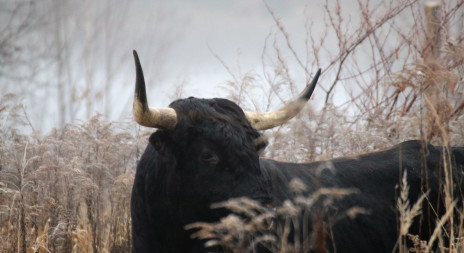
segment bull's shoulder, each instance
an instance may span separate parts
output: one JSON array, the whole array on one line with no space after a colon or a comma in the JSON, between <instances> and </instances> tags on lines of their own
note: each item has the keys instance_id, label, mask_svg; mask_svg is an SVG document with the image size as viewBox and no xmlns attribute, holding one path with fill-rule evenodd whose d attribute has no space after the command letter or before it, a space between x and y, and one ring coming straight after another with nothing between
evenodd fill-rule
<instances>
[{"instance_id":1,"label":"bull's shoulder","mask_svg":"<svg viewBox=\"0 0 464 253\"><path fill-rule=\"evenodd\" d=\"M402 162L406 165L409 163L415 163L419 161L423 158L430 159L437 159L440 154L441 147L437 147L427 143L417 140L408 140L395 145L390 148L367 153L334 159L333 158L333 162L346 164L351 162L356 163L373 163L379 166L383 164L388 164L393 161L397 164L397 162Z\"/></svg>"},{"instance_id":2,"label":"bull's shoulder","mask_svg":"<svg viewBox=\"0 0 464 253\"><path fill-rule=\"evenodd\" d=\"M462 169L464 169L464 146L460 147L453 147L451 153L452 151L452 158L456 163L457 165L461 166Z\"/></svg>"}]
</instances>

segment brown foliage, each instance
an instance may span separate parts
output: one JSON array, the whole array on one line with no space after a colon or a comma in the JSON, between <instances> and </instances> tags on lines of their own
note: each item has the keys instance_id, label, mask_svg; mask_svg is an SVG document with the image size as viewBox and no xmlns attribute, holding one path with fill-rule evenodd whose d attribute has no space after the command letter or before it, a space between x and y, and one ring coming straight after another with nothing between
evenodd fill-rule
<instances>
[{"instance_id":1,"label":"brown foliage","mask_svg":"<svg viewBox=\"0 0 464 253\"><path fill-rule=\"evenodd\" d=\"M45 252L49 249L53 252L97 252L108 251L113 247L118 247L128 251L130 247L130 195L136 162L146 143L146 138L129 133L125 123L118 123L118 128L112 123L103 122L98 115L87 122L76 125L67 125L64 129L54 130L44 137L17 135L11 126L8 132L1 135L2 141L0 145L1 168L0 175L0 202L2 208L0 212L0 237L3 242L0 247L0 252Z\"/></svg>"}]
</instances>

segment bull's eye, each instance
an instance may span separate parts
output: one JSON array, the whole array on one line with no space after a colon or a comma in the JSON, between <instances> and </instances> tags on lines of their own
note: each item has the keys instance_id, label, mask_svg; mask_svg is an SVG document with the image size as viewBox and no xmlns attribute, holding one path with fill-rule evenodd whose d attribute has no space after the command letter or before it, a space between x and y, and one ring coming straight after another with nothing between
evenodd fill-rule
<instances>
[{"instance_id":1,"label":"bull's eye","mask_svg":"<svg viewBox=\"0 0 464 253\"><path fill-rule=\"evenodd\" d=\"M213 154L208 152L204 152L203 154L202 152L201 159L204 160L209 160L213 158Z\"/></svg>"},{"instance_id":2,"label":"bull's eye","mask_svg":"<svg viewBox=\"0 0 464 253\"><path fill-rule=\"evenodd\" d=\"M200 157L199 157L202 162L213 164L216 164L219 160L218 156L215 153L211 151L203 151L200 155Z\"/></svg>"}]
</instances>

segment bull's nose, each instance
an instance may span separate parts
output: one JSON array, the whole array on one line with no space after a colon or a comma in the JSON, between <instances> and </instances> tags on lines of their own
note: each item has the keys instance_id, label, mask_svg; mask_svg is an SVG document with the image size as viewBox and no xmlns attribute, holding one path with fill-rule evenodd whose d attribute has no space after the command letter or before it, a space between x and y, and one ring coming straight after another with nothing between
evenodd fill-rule
<instances>
[{"instance_id":1,"label":"bull's nose","mask_svg":"<svg viewBox=\"0 0 464 253\"><path fill-rule=\"evenodd\" d=\"M269 207L271 208L265 207L263 207L264 212L269 214L272 215L272 219L271 219L269 224L267 228L269 230L275 229L274 228L275 222L276 216L275 218L276 212L276 208L274 207Z\"/></svg>"},{"instance_id":2,"label":"bull's nose","mask_svg":"<svg viewBox=\"0 0 464 253\"><path fill-rule=\"evenodd\" d=\"M262 198L258 201L260 202L265 213L270 213L274 214L276 213L276 209L274 205L272 205L272 201L271 198Z\"/></svg>"},{"instance_id":3,"label":"bull's nose","mask_svg":"<svg viewBox=\"0 0 464 253\"><path fill-rule=\"evenodd\" d=\"M269 205L269 207L263 207L264 212L274 214L276 213L276 208Z\"/></svg>"},{"instance_id":4,"label":"bull's nose","mask_svg":"<svg viewBox=\"0 0 464 253\"><path fill-rule=\"evenodd\" d=\"M272 199L270 197L266 196L260 196L255 198L254 199L254 200L259 202L262 206L269 207L273 206L272 205L271 202L272 204Z\"/></svg>"}]
</instances>

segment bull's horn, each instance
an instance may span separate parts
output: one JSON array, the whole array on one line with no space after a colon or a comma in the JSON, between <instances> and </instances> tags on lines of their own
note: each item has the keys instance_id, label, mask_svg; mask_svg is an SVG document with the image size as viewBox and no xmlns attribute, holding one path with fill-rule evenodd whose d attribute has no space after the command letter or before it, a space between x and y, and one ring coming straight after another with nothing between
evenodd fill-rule
<instances>
[{"instance_id":1,"label":"bull's horn","mask_svg":"<svg viewBox=\"0 0 464 253\"><path fill-rule=\"evenodd\" d=\"M142 68L136 50L133 51L134 56L136 71L136 83L134 99L133 106L133 114L135 119L137 123L143 126L155 128L166 129L172 129L176 126L177 122L177 116L175 110L171 108L157 108L149 107L147 102L147 98L144 78Z\"/></svg>"},{"instance_id":2,"label":"bull's horn","mask_svg":"<svg viewBox=\"0 0 464 253\"><path fill-rule=\"evenodd\" d=\"M312 81L305 89L300 95L297 99L291 102L279 109L275 111L269 112L252 112L246 111L245 114L248 120L253 127L258 130L263 130L272 128L281 125L292 118L297 115L304 106L311 96L314 90L322 69L319 69L316 74Z\"/></svg>"}]
</instances>

